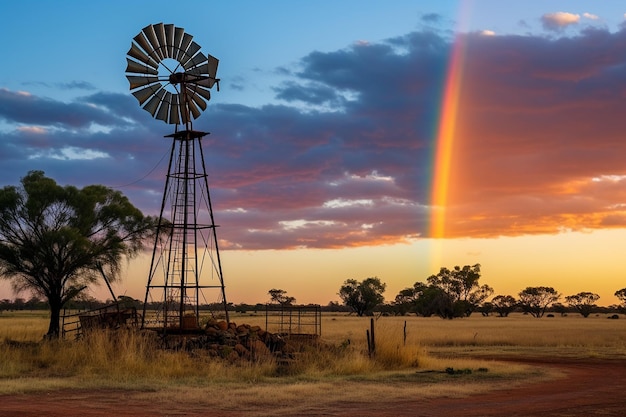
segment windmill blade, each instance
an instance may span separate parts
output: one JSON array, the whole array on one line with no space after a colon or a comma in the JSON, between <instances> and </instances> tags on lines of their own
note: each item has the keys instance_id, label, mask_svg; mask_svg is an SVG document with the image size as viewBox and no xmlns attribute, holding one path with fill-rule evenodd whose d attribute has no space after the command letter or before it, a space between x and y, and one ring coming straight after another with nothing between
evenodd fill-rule
<instances>
[{"instance_id":1,"label":"windmill blade","mask_svg":"<svg viewBox=\"0 0 626 417\"><path fill-rule=\"evenodd\" d=\"M173 58L174 54L174 25L172 24L166 24L165 26L164 24L165 42L166 47L165 50L166 54L168 58Z\"/></svg>"},{"instance_id":2,"label":"windmill blade","mask_svg":"<svg viewBox=\"0 0 626 417\"><path fill-rule=\"evenodd\" d=\"M202 53L200 52L197 54L190 60L186 63L182 64L186 71L187 70L188 70L201 65L207 62L207 57Z\"/></svg>"},{"instance_id":3,"label":"windmill blade","mask_svg":"<svg viewBox=\"0 0 626 417\"><path fill-rule=\"evenodd\" d=\"M199 106L203 111L206 110L207 106L206 102L204 100L200 95L195 93L195 91L189 88L187 88L187 92L188 96L192 98L193 102Z\"/></svg>"},{"instance_id":4,"label":"windmill blade","mask_svg":"<svg viewBox=\"0 0 626 417\"><path fill-rule=\"evenodd\" d=\"M210 91L196 84L193 86L195 87L194 90L195 93L200 95L201 96L207 101L209 101L211 97Z\"/></svg>"},{"instance_id":5,"label":"windmill blade","mask_svg":"<svg viewBox=\"0 0 626 417\"><path fill-rule=\"evenodd\" d=\"M143 108L147 111L154 117L161 102L162 102L165 91L163 88L160 88L151 99L147 102Z\"/></svg>"},{"instance_id":6,"label":"windmill blade","mask_svg":"<svg viewBox=\"0 0 626 417\"><path fill-rule=\"evenodd\" d=\"M153 53L157 55L159 59L163 59L164 57L160 51L160 47L155 31L154 25L147 25L142 31L150 44L150 51L147 52L152 55Z\"/></svg>"},{"instance_id":7,"label":"windmill blade","mask_svg":"<svg viewBox=\"0 0 626 417\"><path fill-rule=\"evenodd\" d=\"M172 58L178 60L178 57L180 53L181 45L183 40L184 30L183 28L175 27L174 32L174 37L172 47L173 45L173 51Z\"/></svg>"},{"instance_id":8,"label":"windmill blade","mask_svg":"<svg viewBox=\"0 0 626 417\"><path fill-rule=\"evenodd\" d=\"M158 77L150 76L139 76L127 75L126 77L128 80L130 84L130 89L132 90L136 88L144 86L149 84L153 84L159 82Z\"/></svg>"},{"instance_id":9,"label":"windmill blade","mask_svg":"<svg viewBox=\"0 0 626 417\"><path fill-rule=\"evenodd\" d=\"M151 58L141 49L134 43L131 43L131 47L127 55L155 69L159 68L158 67L158 63Z\"/></svg>"},{"instance_id":10,"label":"windmill blade","mask_svg":"<svg viewBox=\"0 0 626 417\"><path fill-rule=\"evenodd\" d=\"M172 93L165 91L165 94L161 105L155 117L157 119L164 120L167 124L168 120L168 117L170 113L170 105L172 94Z\"/></svg>"},{"instance_id":11,"label":"windmill blade","mask_svg":"<svg viewBox=\"0 0 626 417\"><path fill-rule=\"evenodd\" d=\"M143 32L141 32L132 39L137 43L137 45L153 59L158 59L158 58L155 53L150 54L153 50L150 44L146 38Z\"/></svg>"},{"instance_id":12,"label":"windmill blade","mask_svg":"<svg viewBox=\"0 0 626 417\"><path fill-rule=\"evenodd\" d=\"M185 56L187 50L192 41L193 38L194 37L186 33L184 33L180 45L180 49L179 47L178 53L175 59L179 61L182 61Z\"/></svg>"},{"instance_id":13,"label":"windmill blade","mask_svg":"<svg viewBox=\"0 0 626 417\"><path fill-rule=\"evenodd\" d=\"M188 74L191 74L197 76L203 76L209 75L209 65L210 64L206 63L195 67L185 72Z\"/></svg>"},{"instance_id":14,"label":"windmill blade","mask_svg":"<svg viewBox=\"0 0 626 417\"><path fill-rule=\"evenodd\" d=\"M158 91L161 86L158 84L153 84L138 90L132 93L137 99L141 105L148 99Z\"/></svg>"},{"instance_id":15,"label":"windmill blade","mask_svg":"<svg viewBox=\"0 0 626 417\"><path fill-rule=\"evenodd\" d=\"M172 124L179 124L180 122L179 96L177 95L172 95L171 107L170 108L169 123Z\"/></svg>"},{"instance_id":16,"label":"windmill blade","mask_svg":"<svg viewBox=\"0 0 626 417\"><path fill-rule=\"evenodd\" d=\"M154 25L154 29L159 45L157 52L163 59L168 58L166 45L167 45L165 37L165 31L163 23L158 23L160 24Z\"/></svg>"},{"instance_id":17,"label":"windmill blade","mask_svg":"<svg viewBox=\"0 0 626 417\"><path fill-rule=\"evenodd\" d=\"M219 60L211 55L209 54L207 57L208 63L207 63L209 68L207 72L210 76L214 78L216 77Z\"/></svg>"},{"instance_id":18,"label":"windmill blade","mask_svg":"<svg viewBox=\"0 0 626 417\"><path fill-rule=\"evenodd\" d=\"M126 58L127 62L127 66L126 71L128 73L134 73L143 74L158 75L158 71L153 68L148 66L144 64L139 63L128 58Z\"/></svg>"},{"instance_id":19,"label":"windmill blade","mask_svg":"<svg viewBox=\"0 0 626 417\"><path fill-rule=\"evenodd\" d=\"M183 66L183 67L188 68L185 66L188 61L192 59L195 54L200 50L200 46L195 42L192 41L188 48L184 51L184 55L180 57L180 61Z\"/></svg>"}]
</instances>

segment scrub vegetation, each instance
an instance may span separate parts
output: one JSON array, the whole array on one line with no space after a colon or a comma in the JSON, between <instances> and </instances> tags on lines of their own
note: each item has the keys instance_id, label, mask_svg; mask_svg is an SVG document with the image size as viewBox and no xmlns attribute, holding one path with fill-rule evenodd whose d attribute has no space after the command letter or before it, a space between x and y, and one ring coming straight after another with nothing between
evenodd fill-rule
<instances>
[{"instance_id":1,"label":"scrub vegetation","mask_svg":"<svg viewBox=\"0 0 626 417\"><path fill-rule=\"evenodd\" d=\"M260 397L264 391L276 388L286 397L293 396L296 385L301 391L305 386L312 393L323 391L325 387L341 384L343 394L353 389L351 395L364 396L358 384L365 383L377 390L395 386L394 395L451 395L458 390L472 393L554 376L542 368L497 361L519 357L583 357L626 358L626 320L607 320L605 315L592 317L569 316L538 320L516 312L505 318L474 316L460 320L417 317L380 317L376 319L376 352L368 355L366 333L371 319L342 314L323 316L321 342L302 346L295 360L286 367L270 356L253 361L232 361L211 357L201 350L191 352L164 350L158 347L153 334L129 330L97 331L80 340L42 340L49 318L43 312L22 312L0 314L0 394L60 389L122 389L152 392L180 390L192 397L206 387L227 393L242 392ZM237 322L263 325L264 315L248 314L233 317Z\"/></svg>"}]
</instances>

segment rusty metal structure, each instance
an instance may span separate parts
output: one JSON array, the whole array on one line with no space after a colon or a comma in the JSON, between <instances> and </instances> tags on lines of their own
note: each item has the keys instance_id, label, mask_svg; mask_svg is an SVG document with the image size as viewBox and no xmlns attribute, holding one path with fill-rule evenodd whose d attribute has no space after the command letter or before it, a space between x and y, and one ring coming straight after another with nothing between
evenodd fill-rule
<instances>
[{"instance_id":1,"label":"rusty metal structure","mask_svg":"<svg viewBox=\"0 0 626 417\"><path fill-rule=\"evenodd\" d=\"M174 126L174 133L166 136L172 143L145 296L141 327L171 333L192 332L199 327L200 304L218 304L222 309L212 314L222 316L228 321L227 303L213 209L210 195L202 139L209 133L193 130L193 122L206 108L211 96L209 91L215 84L219 90L219 80L216 76L219 59L201 52L200 47L184 29L170 24L159 23L146 26L134 37L127 55L126 75L133 95L142 107L154 117ZM218 297L208 298L209 291L216 293Z\"/></svg>"},{"instance_id":2,"label":"rusty metal structure","mask_svg":"<svg viewBox=\"0 0 626 417\"><path fill-rule=\"evenodd\" d=\"M265 327L266 331L275 333L288 339L297 338L317 338L321 336L322 327L321 310L321 306L316 304L304 305L267 304L265 310Z\"/></svg>"}]
</instances>

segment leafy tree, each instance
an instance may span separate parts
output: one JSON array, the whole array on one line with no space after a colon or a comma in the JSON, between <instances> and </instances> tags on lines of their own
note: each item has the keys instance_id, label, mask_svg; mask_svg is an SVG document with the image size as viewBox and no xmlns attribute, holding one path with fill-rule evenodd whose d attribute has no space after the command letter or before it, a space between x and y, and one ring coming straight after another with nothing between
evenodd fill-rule
<instances>
[{"instance_id":1,"label":"leafy tree","mask_svg":"<svg viewBox=\"0 0 626 417\"><path fill-rule=\"evenodd\" d=\"M422 297L424 292L428 286L420 282L416 282L413 287L406 288L402 290L396 295L395 300L393 304L397 313L401 315L405 315L410 312L417 312L417 306L418 300Z\"/></svg>"},{"instance_id":2,"label":"leafy tree","mask_svg":"<svg viewBox=\"0 0 626 417\"><path fill-rule=\"evenodd\" d=\"M400 291L396 297L394 303L396 312L403 315L410 312L413 312L420 316L429 317L436 314L440 311L441 298L444 296L441 290L437 287L420 282L416 282L413 287L406 288Z\"/></svg>"},{"instance_id":3,"label":"leafy tree","mask_svg":"<svg viewBox=\"0 0 626 417\"><path fill-rule=\"evenodd\" d=\"M442 267L437 275L430 276L427 280L430 285L440 290L439 295L435 298L436 310L436 314L443 318L451 319L455 317L468 317L493 293L493 289L487 285L480 286L478 282L481 276L479 263L472 266L466 265L462 267L456 266L451 270L447 268Z\"/></svg>"},{"instance_id":4,"label":"leafy tree","mask_svg":"<svg viewBox=\"0 0 626 417\"><path fill-rule=\"evenodd\" d=\"M142 301L133 298L129 296L123 295L117 297L117 300L119 304L122 308L134 308L138 310L142 307Z\"/></svg>"},{"instance_id":5,"label":"leafy tree","mask_svg":"<svg viewBox=\"0 0 626 417\"><path fill-rule=\"evenodd\" d=\"M362 282L351 279L346 280L340 289L338 294L346 306L350 307L358 316L362 316L367 313L371 312L377 305L381 304L384 300L383 294L386 288L386 284L381 282L379 278L375 277L365 278Z\"/></svg>"},{"instance_id":6,"label":"leafy tree","mask_svg":"<svg viewBox=\"0 0 626 417\"><path fill-rule=\"evenodd\" d=\"M597 305L595 304L600 297L599 295L594 293L588 292L581 292L574 295L566 296L565 299L569 306L573 308L580 313L583 317L587 317L593 312Z\"/></svg>"},{"instance_id":7,"label":"leafy tree","mask_svg":"<svg viewBox=\"0 0 626 417\"><path fill-rule=\"evenodd\" d=\"M445 294L443 294L442 290L434 286L421 283L416 283L415 285L420 284L423 288L418 298L416 299L414 307L416 314L426 317L430 317L436 315L442 317L441 311L441 305L446 303L441 302L445 298Z\"/></svg>"},{"instance_id":8,"label":"leafy tree","mask_svg":"<svg viewBox=\"0 0 626 417\"><path fill-rule=\"evenodd\" d=\"M498 295L491 300L492 305L494 306L494 310L498 313L499 317L507 317L518 305L518 301L513 297L509 295Z\"/></svg>"},{"instance_id":9,"label":"leafy tree","mask_svg":"<svg viewBox=\"0 0 626 417\"><path fill-rule=\"evenodd\" d=\"M292 305L296 300L294 297L288 296L286 291L281 289L272 289L267 292L270 296L270 302L273 303L283 305Z\"/></svg>"},{"instance_id":10,"label":"leafy tree","mask_svg":"<svg viewBox=\"0 0 626 417\"><path fill-rule=\"evenodd\" d=\"M558 313L561 317L566 316L568 312L568 308L566 306L559 302L552 304L551 309L553 312Z\"/></svg>"},{"instance_id":11,"label":"leafy tree","mask_svg":"<svg viewBox=\"0 0 626 417\"><path fill-rule=\"evenodd\" d=\"M626 287L615 292L614 294L620 301L620 305L618 305L618 308L623 311L626 311Z\"/></svg>"},{"instance_id":12,"label":"leafy tree","mask_svg":"<svg viewBox=\"0 0 626 417\"><path fill-rule=\"evenodd\" d=\"M155 219L144 215L119 192L100 185L87 186L81 189L71 186L60 186L52 179L46 177L42 171L31 171L21 181L21 187L6 186L0 190L0 277L10 280L15 291L27 290L47 300L50 310L50 320L47 337L58 337L60 312L64 305L102 276L114 281L119 275L123 259L137 254L154 229Z\"/></svg>"},{"instance_id":13,"label":"leafy tree","mask_svg":"<svg viewBox=\"0 0 626 417\"><path fill-rule=\"evenodd\" d=\"M559 300L561 296L553 287L538 286L540 287L528 287L519 293L519 306L526 312L537 318L542 317L549 306Z\"/></svg>"},{"instance_id":14,"label":"leafy tree","mask_svg":"<svg viewBox=\"0 0 626 417\"><path fill-rule=\"evenodd\" d=\"M490 302L484 302L478 309L478 310L482 315L486 317L490 315L494 310L494 305Z\"/></svg>"}]
</instances>

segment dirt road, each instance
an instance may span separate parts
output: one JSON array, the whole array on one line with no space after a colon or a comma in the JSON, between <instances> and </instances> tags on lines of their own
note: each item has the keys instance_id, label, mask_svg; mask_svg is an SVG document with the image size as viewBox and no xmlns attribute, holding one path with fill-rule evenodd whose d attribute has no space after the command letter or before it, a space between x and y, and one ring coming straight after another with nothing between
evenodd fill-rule
<instances>
[{"instance_id":1,"label":"dirt road","mask_svg":"<svg viewBox=\"0 0 626 417\"><path fill-rule=\"evenodd\" d=\"M297 416L388 417L416 416L421 417L448 416L452 417L477 416L558 416L562 417L595 416L621 416L626 414L626 361L608 360L560 360L554 361L543 361L524 360L524 363L553 367L567 375L563 379L526 385L515 389L504 389L465 398L408 399L401 401L372 403L361 406L352 402L323 403L306 410L299 410ZM237 410L207 410L204 406L160 400L138 399L136 393L123 391L70 391L61 392L0 396L0 416L39 417L60 417L77 416L92 417L115 416L125 417L154 416L217 416L232 417L274 415L270 410Z\"/></svg>"}]
</instances>

